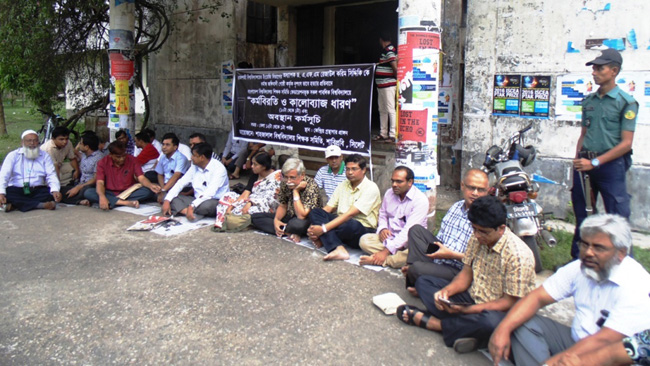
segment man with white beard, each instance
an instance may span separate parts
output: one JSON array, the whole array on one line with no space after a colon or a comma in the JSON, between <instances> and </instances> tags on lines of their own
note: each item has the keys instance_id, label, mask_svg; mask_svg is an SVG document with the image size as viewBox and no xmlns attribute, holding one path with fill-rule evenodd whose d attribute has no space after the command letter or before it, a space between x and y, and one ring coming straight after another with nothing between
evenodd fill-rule
<instances>
[{"instance_id":1,"label":"man with white beard","mask_svg":"<svg viewBox=\"0 0 650 366\"><path fill-rule=\"evenodd\" d=\"M11 211L14 207L23 212L35 209L43 209L54 210L57 202L61 201L60 184L53 162L49 154L39 149L38 134L32 130L26 130L21 135L22 147L9 153L6 157L0 170L0 205L3 205L6 212Z\"/></svg>"},{"instance_id":2,"label":"man with white beard","mask_svg":"<svg viewBox=\"0 0 650 366\"><path fill-rule=\"evenodd\" d=\"M646 315L650 306L650 274L637 262L627 255L632 242L631 232L627 221L621 216L610 214L592 215L584 220L580 228L579 259L561 268L538 288L519 301L509 312L492 334L488 348L497 366L502 358L508 358L511 347L516 364L525 366L545 364L549 366L561 364L559 357L562 352L567 351L577 356L587 355L607 345L633 335L650 327L650 318ZM569 297L574 297L576 313L570 328L535 313L541 308Z\"/></svg>"}]
</instances>

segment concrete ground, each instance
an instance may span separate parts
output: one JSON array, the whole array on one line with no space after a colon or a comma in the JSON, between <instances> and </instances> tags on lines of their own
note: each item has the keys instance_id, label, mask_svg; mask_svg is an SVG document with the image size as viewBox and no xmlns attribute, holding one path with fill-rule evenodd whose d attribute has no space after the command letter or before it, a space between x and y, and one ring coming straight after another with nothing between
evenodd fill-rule
<instances>
[{"instance_id":1,"label":"concrete ground","mask_svg":"<svg viewBox=\"0 0 650 366\"><path fill-rule=\"evenodd\" d=\"M0 365L73 365L135 364L139 365L290 364L425 364L440 365L490 365L489 361L477 352L461 356L443 345L441 335L401 323L393 316L385 316L372 303L372 296L386 292L396 292L409 303L422 304L405 291L401 275L390 271L375 272L343 262L323 263L321 254L269 237L250 232L234 234L217 234L205 228L168 238L145 232L126 232L126 228L143 217L121 212L106 212L86 207L65 207L52 211L43 211L0 213L0 310L3 315L0 324Z\"/></svg>"}]
</instances>

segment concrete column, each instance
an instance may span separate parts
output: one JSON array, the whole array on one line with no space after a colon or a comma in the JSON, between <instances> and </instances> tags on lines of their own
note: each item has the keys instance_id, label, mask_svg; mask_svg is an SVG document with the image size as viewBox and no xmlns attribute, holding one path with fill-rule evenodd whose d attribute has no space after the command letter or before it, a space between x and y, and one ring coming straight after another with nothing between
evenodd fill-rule
<instances>
[{"instance_id":1,"label":"concrete column","mask_svg":"<svg viewBox=\"0 0 650 366\"><path fill-rule=\"evenodd\" d=\"M398 47L398 89L399 109L397 121L398 129L398 142L396 146L396 165L405 165L413 169L415 176L415 185L428 196L430 214L429 227L433 228L436 203L436 187L440 181L438 174L437 151L438 93L440 66L440 41L442 4L441 0L424 1L410 0L399 0Z\"/></svg>"}]
</instances>

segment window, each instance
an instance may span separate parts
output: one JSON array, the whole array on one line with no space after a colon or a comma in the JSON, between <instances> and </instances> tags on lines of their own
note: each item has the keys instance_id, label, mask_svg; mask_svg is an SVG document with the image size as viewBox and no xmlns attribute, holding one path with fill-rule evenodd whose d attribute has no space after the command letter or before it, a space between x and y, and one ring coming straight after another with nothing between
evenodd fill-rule
<instances>
[{"instance_id":1,"label":"window","mask_svg":"<svg viewBox=\"0 0 650 366\"><path fill-rule=\"evenodd\" d=\"M247 42L265 44L273 44L277 42L277 8L273 6L253 2L249 0L247 7Z\"/></svg>"}]
</instances>

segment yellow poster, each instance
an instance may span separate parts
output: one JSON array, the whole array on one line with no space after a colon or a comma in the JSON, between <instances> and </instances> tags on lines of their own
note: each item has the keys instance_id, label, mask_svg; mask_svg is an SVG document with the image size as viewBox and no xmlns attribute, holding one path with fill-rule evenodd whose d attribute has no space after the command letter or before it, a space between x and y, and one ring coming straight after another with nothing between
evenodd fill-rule
<instances>
[{"instance_id":1,"label":"yellow poster","mask_svg":"<svg viewBox=\"0 0 650 366\"><path fill-rule=\"evenodd\" d=\"M129 115L129 87L128 80L115 80L115 106L116 114L121 115Z\"/></svg>"}]
</instances>

